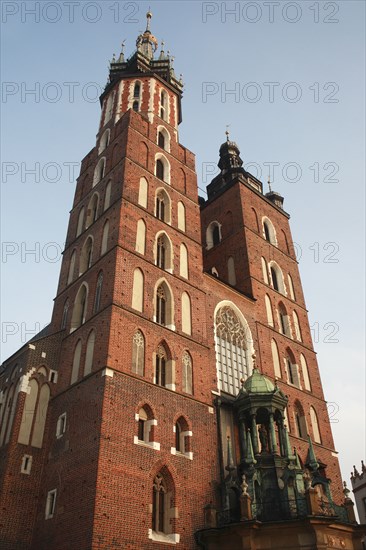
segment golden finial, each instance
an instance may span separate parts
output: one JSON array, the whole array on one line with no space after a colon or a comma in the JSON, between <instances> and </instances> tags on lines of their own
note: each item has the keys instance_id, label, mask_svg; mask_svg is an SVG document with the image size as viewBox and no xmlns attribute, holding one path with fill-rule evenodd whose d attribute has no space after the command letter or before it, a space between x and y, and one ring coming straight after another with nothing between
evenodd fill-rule
<instances>
[{"instance_id":1,"label":"golden finial","mask_svg":"<svg viewBox=\"0 0 366 550\"><path fill-rule=\"evenodd\" d=\"M254 351L252 355L253 365L253 369L257 368L256 365L256 354Z\"/></svg>"},{"instance_id":2,"label":"golden finial","mask_svg":"<svg viewBox=\"0 0 366 550\"><path fill-rule=\"evenodd\" d=\"M150 25L152 16L152 12L150 10L150 6L149 9L146 15L147 20L147 24L146 31L150 31Z\"/></svg>"}]
</instances>

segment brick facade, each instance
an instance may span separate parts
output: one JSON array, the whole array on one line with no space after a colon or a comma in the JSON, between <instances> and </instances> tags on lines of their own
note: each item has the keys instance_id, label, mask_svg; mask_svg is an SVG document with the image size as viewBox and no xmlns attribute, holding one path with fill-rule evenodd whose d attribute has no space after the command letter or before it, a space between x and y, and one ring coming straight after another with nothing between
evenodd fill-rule
<instances>
[{"instance_id":1,"label":"brick facade","mask_svg":"<svg viewBox=\"0 0 366 550\"><path fill-rule=\"evenodd\" d=\"M194 155L177 141L181 94L176 81L138 71L110 82L102 98L102 115L95 148L83 159L72 208L53 316L46 335L25 346L5 363L0 382L3 397L1 418L7 425L8 439L0 446L1 524L4 550L32 549L75 550L119 548L137 550L165 547L164 541L157 542L151 537L153 481L158 472L165 471L174 494L170 503L170 536L177 535L175 543L179 549L195 549L194 532L204 527L204 507L209 504L220 506L220 464L225 466L225 454L218 434L216 400L219 392L215 352L215 314L221 302L235 305L247 321L252 339L247 348L256 351L257 363L265 375L275 380L271 340L277 343L282 374L277 384L289 398L288 417L291 442L305 463L309 442L298 434L294 414L295 401L301 402L309 434L314 439L309 407L317 412L321 443L314 442L317 459L326 465L326 476L331 478L334 500L342 502L342 483L310 330L289 224L289 216L249 181L235 181L199 208ZM51 392L41 449L17 442L25 403L32 378L49 386ZM163 280L172 293L173 319L170 328L156 322L156 295L158 282ZM307 389L299 366L300 386L289 382L283 360L289 348L300 366L300 353L306 358L311 388ZM163 387L155 382L156 349L163 343L167 351L175 387ZM159 448L136 442L139 410L146 405L154 416L153 437ZM189 425L191 458L171 451L175 444L174 425L181 416ZM169 272L156 265L155 243L158 232L165 232L171 241L172 267ZM262 259L276 262L284 274L286 291L281 293L263 279ZM144 372L139 374L132 369L132 341L137 329L145 336ZM140 312L133 307L133 276L137 267L143 274L143 305ZM161 188L170 196L170 219L161 220L156 214L156 194ZM87 284L87 301L79 326L71 326L75 304L82 285ZM183 353L189 352L193 367L193 394L183 391ZM215 220L221 227L221 242L208 249L206 239L207 227ZM278 311L281 302L290 316L291 337L280 331ZM136 251L137 220L143 220L146 227L145 254ZM170 182L158 178L156 160L162 153L170 166ZM88 267L80 274L82 250L90 235L94 245ZM269 218L276 230L277 245L266 241L262 219ZM183 293L190 297L191 332L184 331ZM188 278L180 274L180 251L182 242L188 250ZM57 489L55 508L51 518L45 519L47 493ZM86 368L88 338L93 330L96 335L90 373ZM90 202L95 193L99 194L95 219L85 228ZM139 184L143 176L147 182L147 205L139 205ZM158 146L158 133L161 126L170 134L169 147ZM23 455L33 456L30 474L20 473ZM95 308L97 279L103 271L103 283L99 307ZM56 437L58 418L66 412L66 432ZM234 258L236 284L229 284L228 259ZM132 107L135 82L140 82L138 113ZM264 295L270 298L273 314L273 326L269 325ZM16 408L8 415L10 388L15 387ZM179 227L178 203L184 203L185 230ZM297 312L301 333L301 341L296 337L292 311ZM167 114L161 117L161 91L166 92ZM94 173L104 157L106 166L99 182ZM101 255L104 227L110 222L106 249ZM109 144L100 152L100 141L109 129ZM75 349L81 341L79 368L75 368ZM84 208L84 225L78 235L77 231L81 209ZM110 204L104 208L107 185L111 182ZM239 457L238 433L234 425L235 455ZM76 261L70 282L70 262L74 252ZM62 326L65 302L69 303L65 327ZM293 281L294 299L289 291L288 273ZM47 375L36 372L44 365ZM27 413L32 417L38 402ZM73 370L77 379L70 383Z\"/></svg>"}]
</instances>

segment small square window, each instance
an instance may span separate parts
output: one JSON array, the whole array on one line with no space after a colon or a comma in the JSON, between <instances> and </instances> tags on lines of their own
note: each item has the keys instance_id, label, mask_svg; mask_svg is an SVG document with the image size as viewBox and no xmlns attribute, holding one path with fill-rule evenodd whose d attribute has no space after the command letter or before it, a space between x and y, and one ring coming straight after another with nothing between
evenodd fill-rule
<instances>
[{"instance_id":1,"label":"small square window","mask_svg":"<svg viewBox=\"0 0 366 550\"><path fill-rule=\"evenodd\" d=\"M21 468L21 473L23 474L27 474L29 475L31 471L32 461L32 456L28 455L24 455L22 459Z\"/></svg>"},{"instance_id":2,"label":"small square window","mask_svg":"<svg viewBox=\"0 0 366 550\"><path fill-rule=\"evenodd\" d=\"M57 490L55 489L50 491L49 491L47 495L46 505L45 514L45 519L51 519L54 515L55 511L56 501Z\"/></svg>"},{"instance_id":3,"label":"small square window","mask_svg":"<svg viewBox=\"0 0 366 550\"><path fill-rule=\"evenodd\" d=\"M58 438L62 437L66 430L66 413L62 413L64 414L60 415L57 421L56 433L56 437Z\"/></svg>"}]
</instances>

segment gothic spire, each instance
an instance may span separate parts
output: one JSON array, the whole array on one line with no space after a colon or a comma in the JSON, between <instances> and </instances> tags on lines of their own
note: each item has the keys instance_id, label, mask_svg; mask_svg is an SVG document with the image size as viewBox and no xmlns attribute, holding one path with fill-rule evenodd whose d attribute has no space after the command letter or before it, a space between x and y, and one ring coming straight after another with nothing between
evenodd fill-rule
<instances>
[{"instance_id":1,"label":"gothic spire","mask_svg":"<svg viewBox=\"0 0 366 550\"><path fill-rule=\"evenodd\" d=\"M308 451L307 459L307 463L311 469L312 471L320 469L319 468L319 464L316 458L314 449L312 441L310 437L310 435L308 435L309 448Z\"/></svg>"},{"instance_id":2,"label":"gothic spire","mask_svg":"<svg viewBox=\"0 0 366 550\"><path fill-rule=\"evenodd\" d=\"M146 29L144 33L139 35L136 42L137 50L146 57L150 60L152 60L154 56L154 53L157 49L158 45L158 41L155 36L151 32L150 28L151 26L151 22L152 14L149 10L146 15L147 21Z\"/></svg>"}]
</instances>

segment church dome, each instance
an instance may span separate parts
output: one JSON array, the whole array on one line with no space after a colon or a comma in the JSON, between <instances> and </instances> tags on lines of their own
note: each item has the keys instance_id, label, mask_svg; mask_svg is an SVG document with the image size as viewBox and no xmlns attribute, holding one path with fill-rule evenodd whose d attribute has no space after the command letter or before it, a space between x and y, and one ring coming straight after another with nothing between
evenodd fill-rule
<instances>
[{"instance_id":1,"label":"church dome","mask_svg":"<svg viewBox=\"0 0 366 550\"><path fill-rule=\"evenodd\" d=\"M273 393L275 390L275 386L271 380L259 372L258 368L254 368L252 374L245 382L243 386L247 393L254 393L258 394L269 393Z\"/></svg>"}]
</instances>

